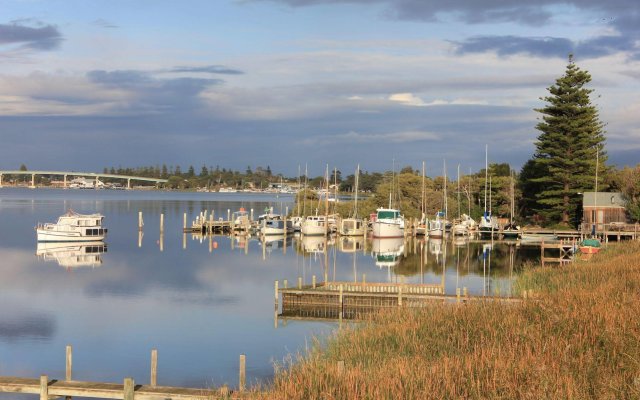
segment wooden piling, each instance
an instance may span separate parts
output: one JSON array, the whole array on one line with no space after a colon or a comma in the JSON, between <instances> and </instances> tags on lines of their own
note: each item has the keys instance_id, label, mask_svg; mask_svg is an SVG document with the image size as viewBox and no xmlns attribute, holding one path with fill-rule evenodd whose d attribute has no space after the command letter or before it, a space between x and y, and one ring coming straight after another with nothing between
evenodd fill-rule
<instances>
[{"instance_id":1,"label":"wooden piling","mask_svg":"<svg viewBox=\"0 0 640 400\"><path fill-rule=\"evenodd\" d=\"M123 400L134 400L134 389L135 387L133 378L128 377L124 379L123 392Z\"/></svg>"},{"instance_id":2,"label":"wooden piling","mask_svg":"<svg viewBox=\"0 0 640 400\"><path fill-rule=\"evenodd\" d=\"M298 289L302 289L302 278L300 277L298 277Z\"/></svg>"},{"instance_id":3,"label":"wooden piling","mask_svg":"<svg viewBox=\"0 0 640 400\"><path fill-rule=\"evenodd\" d=\"M66 357L65 380L68 381L72 380L72 346L67 344L66 349Z\"/></svg>"},{"instance_id":4,"label":"wooden piling","mask_svg":"<svg viewBox=\"0 0 640 400\"><path fill-rule=\"evenodd\" d=\"M183 213L183 230L186 230L187 226L187 213L185 213L187 212Z\"/></svg>"},{"instance_id":5,"label":"wooden piling","mask_svg":"<svg viewBox=\"0 0 640 400\"><path fill-rule=\"evenodd\" d=\"M278 293L278 289L279 281L276 280L274 284L274 288L275 290L274 294L274 298L276 306L277 308L279 298Z\"/></svg>"},{"instance_id":6,"label":"wooden piling","mask_svg":"<svg viewBox=\"0 0 640 400\"><path fill-rule=\"evenodd\" d=\"M461 292L460 288L456 288L456 301L459 303L461 300Z\"/></svg>"},{"instance_id":7,"label":"wooden piling","mask_svg":"<svg viewBox=\"0 0 640 400\"><path fill-rule=\"evenodd\" d=\"M158 361L157 356L157 349L152 349L151 352L151 360L150 381L150 386L155 387L157 384L157 365Z\"/></svg>"},{"instance_id":8,"label":"wooden piling","mask_svg":"<svg viewBox=\"0 0 640 400\"><path fill-rule=\"evenodd\" d=\"M314 274L312 277L312 286L315 290L316 286L316 277Z\"/></svg>"},{"instance_id":9,"label":"wooden piling","mask_svg":"<svg viewBox=\"0 0 640 400\"><path fill-rule=\"evenodd\" d=\"M366 283L366 274L363 273L362 276L362 281L363 287Z\"/></svg>"},{"instance_id":10,"label":"wooden piling","mask_svg":"<svg viewBox=\"0 0 640 400\"><path fill-rule=\"evenodd\" d=\"M41 375L40 378L40 400L48 400L48 376L46 375Z\"/></svg>"},{"instance_id":11,"label":"wooden piling","mask_svg":"<svg viewBox=\"0 0 640 400\"><path fill-rule=\"evenodd\" d=\"M246 358L244 354L239 355L239 391L244 391L246 386Z\"/></svg>"},{"instance_id":12,"label":"wooden piling","mask_svg":"<svg viewBox=\"0 0 640 400\"><path fill-rule=\"evenodd\" d=\"M398 286L398 306L402 306L402 286Z\"/></svg>"},{"instance_id":13,"label":"wooden piling","mask_svg":"<svg viewBox=\"0 0 640 400\"><path fill-rule=\"evenodd\" d=\"M163 233L164 231L164 213L161 213L160 216L160 232Z\"/></svg>"},{"instance_id":14,"label":"wooden piling","mask_svg":"<svg viewBox=\"0 0 640 400\"><path fill-rule=\"evenodd\" d=\"M286 290L288 287L288 280L286 279L285 278L283 282L283 286Z\"/></svg>"},{"instance_id":15,"label":"wooden piling","mask_svg":"<svg viewBox=\"0 0 640 400\"><path fill-rule=\"evenodd\" d=\"M138 230L141 231L143 230L143 224L144 226L143 220L143 216L142 211L139 211L138 216Z\"/></svg>"}]
</instances>

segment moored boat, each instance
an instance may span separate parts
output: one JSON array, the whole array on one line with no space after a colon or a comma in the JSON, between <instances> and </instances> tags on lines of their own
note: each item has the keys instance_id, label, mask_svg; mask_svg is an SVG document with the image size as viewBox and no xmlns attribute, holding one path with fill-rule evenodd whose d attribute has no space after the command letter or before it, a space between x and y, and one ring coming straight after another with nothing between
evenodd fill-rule
<instances>
[{"instance_id":1,"label":"moored boat","mask_svg":"<svg viewBox=\"0 0 640 400\"><path fill-rule=\"evenodd\" d=\"M593 254L598 253L601 247L601 242L597 239L586 239L580 244L579 248L581 253L584 254Z\"/></svg>"},{"instance_id":2,"label":"moored boat","mask_svg":"<svg viewBox=\"0 0 640 400\"><path fill-rule=\"evenodd\" d=\"M372 225L372 234L374 238L385 238L404 237L404 233L405 223L404 218L397 209L385 208L378 208L376 214L376 218Z\"/></svg>"},{"instance_id":3,"label":"moored boat","mask_svg":"<svg viewBox=\"0 0 640 400\"><path fill-rule=\"evenodd\" d=\"M309 236L326 236L328 232L327 220L326 216L322 215L314 215L312 216L307 216L303 222L300 231L302 235Z\"/></svg>"},{"instance_id":4,"label":"moored boat","mask_svg":"<svg viewBox=\"0 0 640 400\"><path fill-rule=\"evenodd\" d=\"M101 241L105 239L107 234L107 229L102 227L104 216L98 213L94 214L80 214L70 210L68 212L59 217L57 223L47 223L36 226L37 242L69 242L92 241Z\"/></svg>"}]
</instances>

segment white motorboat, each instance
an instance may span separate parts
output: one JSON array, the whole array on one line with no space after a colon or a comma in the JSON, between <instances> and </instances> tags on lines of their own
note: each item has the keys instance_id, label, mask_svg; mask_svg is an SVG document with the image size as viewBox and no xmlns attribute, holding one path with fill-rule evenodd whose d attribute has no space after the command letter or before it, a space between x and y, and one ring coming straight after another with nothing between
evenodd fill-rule
<instances>
[{"instance_id":1,"label":"white motorboat","mask_svg":"<svg viewBox=\"0 0 640 400\"><path fill-rule=\"evenodd\" d=\"M36 225L37 239L38 242L69 242L92 241L101 241L105 239L107 234L107 229L102 227L104 216L98 213L85 215L70 210L58 218L57 223L48 223Z\"/></svg>"},{"instance_id":2,"label":"white motorboat","mask_svg":"<svg viewBox=\"0 0 640 400\"><path fill-rule=\"evenodd\" d=\"M341 220L340 227L339 231L340 235L347 236L363 236L365 231L365 225L363 220L358 218L346 218Z\"/></svg>"},{"instance_id":3,"label":"white motorboat","mask_svg":"<svg viewBox=\"0 0 640 400\"><path fill-rule=\"evenodd\" d=\"M307 236L326 236L328 231L327 220L326 216L322 215L315 215L313 216L307 216L302 224L301 229L301 234Z\"/></svg>"},{"instance_id":4,"label":"white motorboat","mask_svg":"<svg viewBox=\"0 0 640 400\"><path fill-rule=\"evenodd\" d=\"M405 223L404 218L397 209L385 208L377 208L376 217L372 224L372 234L374 238L387 238L404 237L404 233Z\"/></svg>"},{"instance_id":5,"label":"white motorboat","mask_svg":"<svg viewBox=\"0 0 640 400\"><path fill-rule=\"evenodd\" d=\"M41 259L45 261L55 261L61 266L66 268L89 267L99 267L102 263L102 254L107 252L107 247L105 243L101 241L92 241L90 242L73 243L65 242L41 242L37 243L36 255Z\"/></svg>"},{"instance_id":6,"label":"white motorboat","mask_svg":"<svg viewBox=\"0 0 640 400\"><path fill-rule=\"evenodd\" d=\"M434 220L430 220L428 226L429 224L428 231L428 236L432 238L440 238L444 237L446 228L445 227L445 220L442 218L446 215L442 212L437 212Z\"/></svg>"},{"instance_id":7,"label":"white motorboat","mask_svg":"<svg viewBox=\"0 0 640 400\"><path fill-rule=\"evenodd\" d=\"M277 218L262 219L262 224L260 230L263 235L282 235L293 232L293 227L290 220L287 221Z\"/></svg>"}]
</instances>

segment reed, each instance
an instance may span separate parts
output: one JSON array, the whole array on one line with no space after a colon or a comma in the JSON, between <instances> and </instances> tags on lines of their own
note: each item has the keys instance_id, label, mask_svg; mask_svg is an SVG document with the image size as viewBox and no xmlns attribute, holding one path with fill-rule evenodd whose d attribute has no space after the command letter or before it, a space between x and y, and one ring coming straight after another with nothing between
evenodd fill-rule
<instances>
[{"instance_id":1,"label":"reed","mask_svg":"<svg viewBox=\"0 0 640 400\"><path fill-rule=\"evenodd\" d=\"M457 398L480 399L533 399L548 398L581 399L589 398L608 399L639 398L640 392L640 243L629 243L610 248L590 261L561 267L528 269L517 282L520 290L533 290L534 298L518 304L472 303L462 305L436 304L416 310L399 309L379 314L367 322L340 330L322 346L317 344L293 362L278 366L271 390L258 395L263 398L310 399L450 399Z\"/></svg>"}]
</instances>

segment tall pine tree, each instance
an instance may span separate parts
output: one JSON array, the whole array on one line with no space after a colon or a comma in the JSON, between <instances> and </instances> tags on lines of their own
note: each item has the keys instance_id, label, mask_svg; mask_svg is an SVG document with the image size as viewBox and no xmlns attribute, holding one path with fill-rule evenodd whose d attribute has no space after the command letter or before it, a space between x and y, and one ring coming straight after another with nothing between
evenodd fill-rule
<instances>
[{"instance_id":1,"label":"tall pine tree","mask_svg":"<svg viewBox=\"0 0 640 400\"><path fill-rule=\"evenodd\" d=\"M593 190L595 182L596 154L599 153L600 170L604 171L604 165L607 157L604 148L604 124L600 121L597 109L591 103L590 96L593 90L583 87L592 81L589 73L581 70L575 64L571 54L564 75L556 80L555 84L548 88L549 95L542 99L547 103L546 107L534 110L542 114L542 120L535 128L541 132L536 143L536 151L533 158L537 177L530 177L540 191L534 194L537 212L549 223L560 223L565 226L578 224L581 217L578 213L581 200L580 192Z\"/></svg>"}]
</instances>

